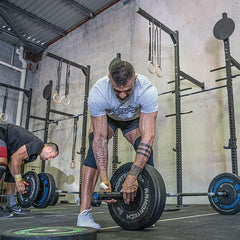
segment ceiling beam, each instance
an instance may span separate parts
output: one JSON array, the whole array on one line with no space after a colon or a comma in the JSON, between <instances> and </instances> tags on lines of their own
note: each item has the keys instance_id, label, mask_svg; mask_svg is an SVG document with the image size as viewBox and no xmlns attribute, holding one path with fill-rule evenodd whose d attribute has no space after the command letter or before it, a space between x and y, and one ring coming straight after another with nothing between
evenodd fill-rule
<instances>
[{"instance_id":1,"label":"ceiling beam","mask_svg":"<svg viewBox=\"0 0 240 240\"><path fill-rule=\"evenodd\" d=\"M3 11L0 7L0 15L3 19L15 33L18 38L23 42L26 48L27 49L33 54L37 53L36 52L36 51L28 42L20 32L13 22L10 19Z\"/></svg>"},{"instance_id":2,"label":"ceiling beam","mask_svg":"<svg viewBox=\"0 0 240 240\"><path fill-rule=\"evenodd\" d=\"M25 39L28 43L37 47L43 50L46 50L47 47L45 45L41 45L33 42L26 39ZM17 38L19 39L17 35L11 31L7 30L3 28L0 28L0 32L2 32Z\"/></svg>"},{"instance_id":3,"label":"ceiling beam","mask_svg":"<svg viewBox=\"0 0 240 240\"><path fill-rule=\"evenodd\" d=\"M67 3L68 3L73 6L79 10L80 10L81 13L89 17L90 18L94 18L94 16L93 12L84 6L80 4L73 0L63 0Z\"/></svg>"},{"instance_id":4,"label":"ceiling beam","mask_svg":"<svg viewBox=\"0 0 240 240\"><path fill-rule=\"evenodd\" d=\"M38 17L23 9L18 7L13 4L10 3L6 0L1 0L0 2L0 6L4 6L8 8L10 8L17 12L30 18L40 24L50 29L58 34L62 36L66 36L65 30L52 24L51 23L46 21L41 18Z\"/></svg>"}]
</instances>

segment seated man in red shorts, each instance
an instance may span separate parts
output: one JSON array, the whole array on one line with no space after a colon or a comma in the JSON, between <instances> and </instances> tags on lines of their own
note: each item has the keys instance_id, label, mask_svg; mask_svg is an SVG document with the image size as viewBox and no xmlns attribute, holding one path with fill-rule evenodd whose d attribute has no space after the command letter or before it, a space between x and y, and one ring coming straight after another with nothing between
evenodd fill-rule
<instances>
[{"instance_id":1,"label":"seated man in red shorts","mask_svg":"<svg viewBox=\"0 0 240 240\"><path fill-rule=\"evenodd\" d=\"M37 137L25 129L19 126L12 124L0 124L0 182L4 173L5 173L5 179L4 181L6 190L7 202L6 212L1 205L0 208L0 217L9 217L15 214L21 215L25 214L30 211L22 208L16 204L15 199L15 185L18 192L24 194L25 192L25 185L21 175L21 166L26 163L34 161L39 155L41 160L45 160L47 161L57 156L59 152L58 147L55 143L50 142L45 144Z\"/></svg>"}]
</instances>

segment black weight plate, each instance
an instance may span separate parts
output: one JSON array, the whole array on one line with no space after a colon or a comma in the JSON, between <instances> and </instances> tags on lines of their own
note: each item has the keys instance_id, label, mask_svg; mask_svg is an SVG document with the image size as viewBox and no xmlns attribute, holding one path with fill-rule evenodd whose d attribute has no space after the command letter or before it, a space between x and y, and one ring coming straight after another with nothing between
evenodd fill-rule
<instances>
[{"instance_id":1,"label":"black weight plate","mask_svg":"<svg viewBox=\"0 0 240 240\"><path fill-rule=\"evenodd\" d=\"M229 18L221 18L215 25L213 31L214 36L218 39L221 40L227 39L233 32L235 28L235 24L233 20Z\"/></svg>"},{"instance_id":2,"label":"black weight plate","mask_svg":"<svg viewBox=\"0 0 240 240\"><path fill-rule=\"evenodd\" d=\"M228 173L224 173L217 175L211 182L209 186L208 192L214 192L212 193L221 192L228 192L227 196L209 196L209 200L211 205L215 210L221 214L226 215L232 215L238 213L240 210L240 177L234 174Z\"/></svg>"},{"instance_id":3,"label":"black weight plate","mask_svg":"<svg viewBox=\"0 0 240 240\"><path fill-rule=\"evenodd\" d=\"M128 205L123 202L123 200L119 200L115 203L109 204L108 207L111 215L114 221L120 226L125 229L130 230L135 230L144 228L148 224L152 217L155 213L158 195L156 186L154 178L155 176L150 173L155 169L148 165L146 165L143 171L138 177L138 189L137 194L134 200ZM113 191L119 192L122 188L122 184L123 184L132 165L132 163L127 163L118 168L111 178L111 183Z\"/></svg>"},{"instance_id":4,"label":"black weight plate","mask_svg":"<svg viewBox=\"0 0 240 240\"><path fill-rule=\"evenodd\" d=\"M28 183L28 186L25 186L25 188L27 192L24 194L17 192L17 200L19 205L23 208L29 208L33 203L37 197L38 195L39 190L39 186L40 182L37 173L36 173L32 171L27 171L23 176L24 181Z\"/></svg>"},{"instance_id":5,"label":"black weight plate","mask_svg":"<svg viewBox=\"0 0 240 240\"><path fill-rule=\"evenodd\" d=\"M97 231L93 228L88 228L66 227L36 227L38 228L20 229L10 230L3 233L2 232L1 239L4 240L27 240L35 240L33 239L49 240L53 239L54 240L93 240L97 239Z\"/></svg>"},{"instance_id":6,"label":"black weight plate","mask_svg":"<svg viewBox=\"0 0 240 240\"><path fill-rule=\"evenodd\" d=\"M38 174L40 182L39 193L32 205L36 208L45 208L51 204L55 195L56 191L55 181L52 175L48 173L40 173Z\"/></svg>"},{"instance_id":7,"label":"black weight plate","mask_svg":"<svg viewBox=\"0 0 240 240\"><path fill-rule=\"evenodd\" d=\"M59 193L57 192L55 192L54 196L50 204L48 205L52 206L56 205L58 201L59 197ZM55 189L58 190L58 188Z\"/></svg>"},{"instance_id":8,"label":"black weight plate","mask_svg":"<svg viewBox=\"0 0 240 240\"><path fill-rule=\"evenodd\" d=\"M151 174L155 176L154 177L153 179L156 183L157 193L156 199L157 198L156 204L155 211L152 217L148 223L143 227L145 228L150 227L158 221L162 214L162 213L164 210L166 202L166 190L164 181L160 173L154 168L151 170Z\"/></svg>"}]
</instances>

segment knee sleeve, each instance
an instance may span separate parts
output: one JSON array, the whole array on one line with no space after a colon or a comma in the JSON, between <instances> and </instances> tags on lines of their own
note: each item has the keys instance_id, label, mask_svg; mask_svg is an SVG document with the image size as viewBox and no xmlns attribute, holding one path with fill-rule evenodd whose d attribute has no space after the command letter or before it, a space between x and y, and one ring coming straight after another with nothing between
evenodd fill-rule
<instances>
[{"instance_id":1,"label":"knee sleeve","mask_svg":"<svg viewBox=\"0 0 240 240\"><path fill-rule=\"evenodd\" d=\"M147 162L147 164L148 164L154 167L153 156L153 150L152 150L149 158ZM140 137L136 139L133 146L135 150L136 152L137 150L137 149L141 141L141 137Z\"/></svg>"},{"instance_id":2,"label":"knee sleeve","mask_svg":"<svg viewBox=\"0 0 240 240\"><path fill-rule=\"evenodd\" d=\"M96 169L97 169L96 161L94 156L92 148L92 144L94 136L93 133L90 133L89 136L89 147L87 155L84 161L83 165Z\"/></svg>"},{"instance_id":3,"label":"knee sleeve","mask_svg":"<svg viewBox=\"0 0 240 240\"><path fill-rule=\"evenodd\" d=\"M6 170L6 166L1 164L0 165L0 182L2 178L2 177Z\"/></svg>"}]
</instances>

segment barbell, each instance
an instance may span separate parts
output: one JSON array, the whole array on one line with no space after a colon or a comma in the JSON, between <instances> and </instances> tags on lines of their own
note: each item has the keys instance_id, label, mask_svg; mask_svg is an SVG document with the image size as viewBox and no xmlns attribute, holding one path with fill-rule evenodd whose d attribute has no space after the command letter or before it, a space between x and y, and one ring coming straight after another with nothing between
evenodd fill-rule
<instances>
[{"instance_id":1,"label":"barbell","mask_svg":"<svg viewBox=\"0 0 240 240\"><path fill-rule=\"evenodd\" d=\"M93 195L93 203L94 201L100 205L101 200L116 199L115 203L108 204L108 208L111 216L116 223L123 228L129 230L135 230L149 227L156 223L164 210L166 201L166 197L207 196L213 209L219 213L224 215L237 214L240 210L240 179L237 175L229 173L223 173L216 176L211 182L208 189L208 192L202 193L166 193L165 185L162 177L158 171L150 165L146 165L143 171L138 177L138 190L135 199L129 204L125 204L123 200L122 186L133 163L126 163L118 168L110 180L112 186L113 192L95 192ZM79 192L65 191L56 189L55 182L51 174L43 173L37 174L33 172L27 172L23 177L25 181L29 184L26 194L17 194L17 198L20 206L25 207L33 206L36 208L42 208L53 205L59 193L81 194ZM35 178L39 178L39 182Z\"/></svg>"},{"instance_id":2,"label":"barbell","mask_svg":"<svg viewBox=\"0 0 240 240\"><path fill-rule=\"evenodd\" d=\"M240 212L240 177L235 174L227 173L223 173L216 176L211 182L208 189L209 192L201 193L166 193L166 197L189 197L204 196L208 196L209 201L214 210L223 215L232 215ZM105 192L96 192L92 195L94 200L106 200L114 198L123 200L123 196L122 192L115 192L111 193Z\"/></svg>"},{"instance_id":3,"label":"barbell","mask_svg":"<svg viewBox=\"0 0 240 240\"><path fill-rule=\"evenodd\" d=\"M121 192L94 192L93 197L94 200L109 200L113 199L118 200L123 200L123 193ZM224 191L225 192L220 192L212 193L214 192L204 193L174 193L176 194L170 193L166 193L166 197L176 197L183 196L181 197L188 196L212 196L210 197L217 196L227 196L228 194L228 192Z\"/></svg>"}]
</instances>

